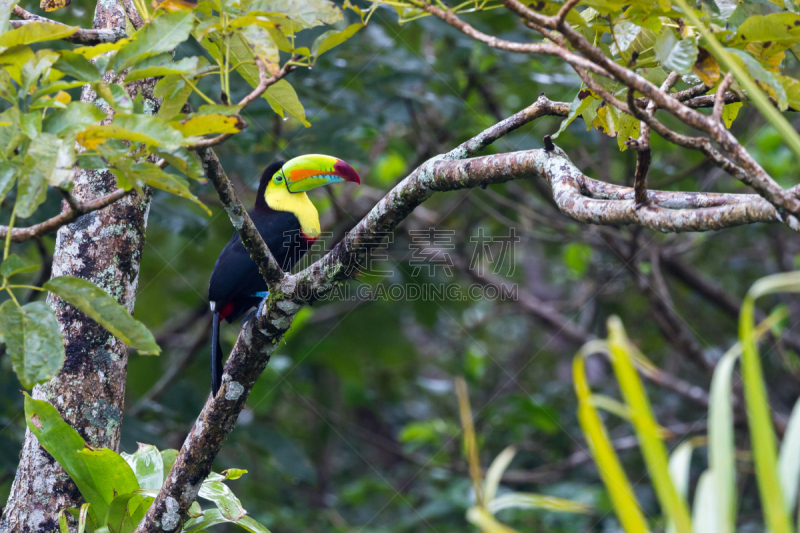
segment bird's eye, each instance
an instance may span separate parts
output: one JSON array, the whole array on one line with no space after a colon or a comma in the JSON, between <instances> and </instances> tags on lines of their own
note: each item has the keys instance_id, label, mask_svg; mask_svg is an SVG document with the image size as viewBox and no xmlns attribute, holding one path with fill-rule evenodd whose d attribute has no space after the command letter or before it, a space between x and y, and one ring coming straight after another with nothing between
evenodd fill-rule
<instances>
[{"instance_id":1,"label":"bird's eye","mask_svg":"<svg viewBox=\"0 0 800 533\"><path fill-rule=\"evenodd\" d=\"M276 183L282 183L283 181L283 176L280 174L279 174L274 177L275 184Z\"/></svg>"}]
</instances>

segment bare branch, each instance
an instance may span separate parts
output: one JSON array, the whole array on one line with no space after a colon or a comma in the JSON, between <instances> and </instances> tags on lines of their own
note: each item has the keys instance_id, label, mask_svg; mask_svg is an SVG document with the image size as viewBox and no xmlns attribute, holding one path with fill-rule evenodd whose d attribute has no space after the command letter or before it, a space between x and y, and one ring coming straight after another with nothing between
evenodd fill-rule
<instances>
[{"instance_id":1,"label":"bare branch","mask_svg":"<svg viewBox=\"0 0 800 533\"><path fill-rule=\"evenodd\" d=\"M281 68L279 72L272 76L268 76L268 72L259 58L254 61L258 67L260 81L258 86L250 93L241 100L238 105L244 107L250 104L258 98L272 85L278 82L295 69L295 67L287 63ZM188 147L194 149L209 148L224 142L234 135L233 133L225 133L211 138L202 140Z\"/></svg>"},{"instance_id":2,"label":"bare branch","mask_svg":"<svg viewBox=\"0 0 800 533\"><path fill-rule=\"evenodd\" d=\"M635 198L637 206L642 206L648 204L647 191L647 176L651 161L650 138L650 127L647 122L642 121L640 128L640 135L638 140L635 144L637 152L637 162L635 171L634 182ZM667 92L674 86L678 79L678 73L672 72L661 86L661 90ZM645 114L652 117L656 110L656 106L655 102L649 101L645 110ZM632 108L636 108L635 104Z\"/></svg>"},{"instance_id":3,"label":"bare branch","mask_svg":"<svg viewBox=\"0 0 800 533\"><path fill-rule=\"evenodd\" d=\"M11 242L20 243L35 239L56 230L65 225L70 223L82 215L107 207L131 192L118 189L111 193L91 201L80 202L67 193L67 198L71 198L72 202L68 201L68 209L53 217L41 223L28 227L12 229ZM0 239L5 239L8 232L8 226L0 226Z\"/></svg>"},{"instance_id":4,"label":"bare branch","mask_svg":"<svg viewBox=\"0 0 800 533\"><path fill-rule=\"evenodd\" d=\"M722 114L725 103L725 96L728 88L733 81L733 76L729 71L725 76L718 86L717 92L714 96L714 102L712 116L718 121L722 121Z\"/></svg>"}]
</instances>

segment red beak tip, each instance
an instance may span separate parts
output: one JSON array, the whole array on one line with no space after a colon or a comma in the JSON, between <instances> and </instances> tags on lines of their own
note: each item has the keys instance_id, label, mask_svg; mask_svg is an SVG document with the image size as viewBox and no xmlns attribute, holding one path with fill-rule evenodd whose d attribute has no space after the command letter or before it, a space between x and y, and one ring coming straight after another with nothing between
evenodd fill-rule
<instances>
[{"instance_id":1,"label":"red beak tip","mask_svg":"<svg viewBox=\"0 0 800 533\"><path fill-rule=\"evenodd\" d=\"M361 183L360 177L353 167L344 161L338 160L334 166L335 172L342 177L345 181L352 182L356 183L360 185Z\"/></svg>"}]
</instances>

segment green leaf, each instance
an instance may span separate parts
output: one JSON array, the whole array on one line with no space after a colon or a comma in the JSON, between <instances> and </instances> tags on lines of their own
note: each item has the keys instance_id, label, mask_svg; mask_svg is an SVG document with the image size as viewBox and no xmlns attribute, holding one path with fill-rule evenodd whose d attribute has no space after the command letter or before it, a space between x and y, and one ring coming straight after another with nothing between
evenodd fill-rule
<instances>
[{"instance_id":1,"label":"green leaf","mask_svg":"<svg viewBox=\"0 0 800 533\"><path fill-rule=\"evenodd\" d=\"M145 60L137 64L129 73L126 77L126 82L130 82L141 79L152 77L161 77L169 75L184 75L188 77L193 77L200 71L209 66L208 62L205 58L196 56L183 58L179 61L175 62L172 57L172 53L163 53Z\"/></svg>"},{"instance_id":2,"label":"green leaf","mask_svg":"<svg viewBox=\"0 0 800 533\"><path fill-rule=\"evenodd\" d=\"M738 343L727 351L717 364L712 379L710 392L709 417L709 481L714 492L714 508L705 510L710 519L720 533L731 533L735 532L736 514L736 471L734 441L732 382L734 367L741 353Z\"/></svg>"},{"instance_id":3,"label":"green leaf","mask_svg":"<svg viewBox=\"0 0 800 533\"><path fill-rule=\"evenodd\" d=\"M194 24L194 13L190 10L182 10L171 13L167 13L156 18L136 32L131 38L117 53L113 61L113 70L121 71L132 66L145 59L165 52L169 52L188 39Z\"/></svg>"},{"instance_id":4,"label":"green leaf","mask_svg":"<svg viewBox=\"0 0 800 533\"><path fill-rule=\"evenodd\" d=\"M621 524L626 532L650 531L633 489L623 469L604 424L592 402L592 394L586 374L586 358L595 353L609 351L605 342L595 341L583 346L573 360L573 383L578 402L578 419L591 453L610 498L612 505Z\"/></svg>"},{"instance_id":5,"label":"green leaf","mask_svg":"<svg viewBox=\"0 0 800 533\"><path fill-rule=\"evenodd\" d=\"M311 49L311 53L314 57L318 57L324 53L341 44L351 38L358 31L365 26L363 23L355 23L342 30L330 30L320 35L315 41Z\"/></svg>"},{"instance_id":6,"label":"green leaf","mask_svg":"<svg viewBox=\"0 0 800 533\"><path fill-rule=\"evenodd\" d=\"M629 138L638 139L640 131L640 126L641 124L639 120L632 116L624 113L620 113L619 124L619 131L617 137L618 145L621 151L625 151L629 146L625 143Z\"/></svg>"},{"instance_id":7,"label":"green leaf","mask_svg":"<svg viewBox=\"0 0 800 533\"><path fill-rule=\"evenodd\" d=\"M780 43L786 47L792 44L800 43L800 15L786 12L764 15L755 15L748 18L740 25L731 44L738 45L745 43L762 42Z\"/></svg>"},{"instance_id":8,"label":"green leaf","mask_svg":"<svg viewBox=\"0 0 800 533\"><path fill-rule=\"evenodd\" d=\"M654 416L640 377L632 361L634 348L628 339L621 322L618 317L611 317L607 323L612 366L625 402L630 410L631 418L653 486L666 518L675 524L676 531L691 531L691 520L686 502L676 490L668 471L668 460L666 446L660 435L660 430Z\"/></svg>"},{"instance_id":9,"label":"green leaf","mask_svg":"<svg viewBox=\"0 0 800 533\"><path fill-rule=\"evenodd\" d=\"M206 114L193 115L180 121L169 122L171 126L182 133L186 137L197 136L201 136L209 134L237 133L243 129L245 125L240 117L236 115Z\"/></svg>"},{"instance_id":10,"label":"green leaf","mask_svg":"<svg viewBox=\"0 0 800 533\"><path fill-rule=\"evenodd\" d=\"M581 89L575 97L575 98L569 106L569 113L565 119L561 121L561 125L558 130L552 138L556 140L560 134L577 118L595 99L590 89Z\"/></svg>"},{"instance_id":11,"label":"green leaf","mask_svg":"<svg viewBox=\"0 0 800 533\"><path fill-rule=\"evenodd\" d=\"M94 125L88 127L78 135L78 141L86 147L91 149L104 142L108 139L117 139L141 143L170 150L180 147L185 141L184 136L160 118L147 115L116 114L111 125Z\"/></svg>"},{"instance_id":12,"label":"green leaf","mask_svg":"<svg viewBox=\"0 0 800 533\"><path fill-rule=\"evenodd\" d=\"M776 75L777 78L783 87L786 93L788 106L794 110L800 110L800 80L795 79L788 76Z\"/></svg>"},{"instance_id":13,"label":"green leaf","mask_svg":"<svg viewBox=\"0 0 800 533\"><path fill-rule=\"evenodd\" d=\"M628 20L621 20L613 25L614 42L618 49L620 56L624 54L639 35L642 30L641 27Z\"/></svg>"},{"instance_id":14,"label":"green leaf","mask_svg":"<svg viewBox=\"0 0 800 533\"><path fill-rule=\"evenodd\" d=\"M106 113L93 104L86 102L74 101L68 103L65 109L56 110L48 114L43 121L42 127L42 131L57 136L62 136L67 135L71 137L91 125L97 124L107 117Z\"/></svg>"},{"instance_id":15,"label":"green leaf","mask_svg":"<svg viewBox=\"0 0 800 533\"><path fill-rule=\"evenodd\" d=\"M190 200L205 210L207 214L211 215L211 211L195 196L191 192L188 185L188 182L179 176L165 172L154 164L150 163L138 163L122 169L122 165L118 163L117 168L111 170L113 174L119 178L121 177L129 182L138 182L149 185L153 187Z\"/></svg>"},{"instance_id":16,"label":"green leaf","mask_svg":"<svg viewBox=\"0 0 800 533\"><path fill-rule=\"evenodd\" d=\"M491 504L495 497L501 479L503 474L510 464L516 454L516 447L510 446L506 448L494 459L486 473L484 482L483 493L484 502Z\"/></svg>"},{"instance_id":17,"label":"green leaf","mask_svg":"<svg viewBox=\"0 0 800 533\"><path fill-rule=\"evenodd\" d=\"M84 439L70 426L62 418L58 411L51 405L45 401L33 399L25 392L24 409L28 428L36 437L39 443L64 469L76 485L89 506L88 511L93 521L98 524L98 515L105 516L108 504L100 493L94 486L91 475L83 457L78 452L86 446Z\"/></svg>"},{"instance_id":18,"label":"green leaf","mask_svg":"<svg viewBox=\"0 0 800 533\"><path fill-rule=\"evenodd\" d=\"M290 0L255 0L247 10L277 13L282 14L301 27L306 28L322 25L329 25L343 19L342 11L334 3L327 0L305 0L301 2Z\"/></svg>"},{"instance_id":19,"label":"green leaf","mask_svg":"<svg viewBox=\"0 0 800 533\"><path fill-rule=\"evenodd\" d=\"M59 521L58 519L60 533L70 533L68 525L67 516L66 511L61 511L59 514Z\"/></svg>"},{"instance_id":20,"label":"green leaf","mask_svg":"<svg viewBox=\"0 0 800 533\"><path fill-rule=\"evenodd\" d=\"M293 87L285 80L280 80L268 88L263 95L275 112L284 118L284 111L301 122L305 127L310 127L310 123L306 120L305 111L297 96L297 94Z\"/></svg>"},{"instance_id":21,"label":"green leaf","mask_svg":"<svg viewBox=\"0 0 800 533\"><path fill-rule=\"evenodd\" d=\"M10 277L16 274L27 272L35 271L39 269L39 264L29 264L26 262L16 254L10 254L7 258L0 266L0 276Z\"/></svg>"},{"instance_id":22,"label":"green leaf","mask_svg":"<svg viewBox=\"0 0 800 533\"><path fill-rule=\"evenodd\" d=\"M148 444L138 443L138 450L133 454L120 453L121 455L131 467L135 474L140 488L145 489L152 489L156 490L160 489L163 483L165 473L163 460L160 452L155 446Z\"/></svg>"},{"instance_id":23,"label":"green leaf","mask_svg":"<svg viewBox=\"0 0 800 533\"><path fill-rule=\"evenodd\" d=\"M37 52L34 57L27 61L22 67L20 71L20 93L27 93L30 87L38 83L39 77L43 75L57 60L61 56L56 52L45 49Z\"/></svg>"},{"instance_id":24,"label":"green leaf","mask_svg":"<svg viewBox=\"0 0 800 533\"><path fill-rule=\"evenodd\" d=\"M75 159L74 139L63 139L52 134L43 132L32 140L25 157L25 165L27 172L27 177L31 178L36 173L36 180L53 186L62 187L71 181Z\"/></svg>"},{"instance_id":25,"label":"green leaf","mask_svg":"<svg viewBox=\"0 0 800 533\"><path fill-rule=\"evenodd\" d=\"M749 290L742 304L739 320L739 336L742 347L742 376L744 387L747 416L759 491L766 524L773 533L789 533L793 530L790 521L790 513L785 506L778 469L776 438L771 416L761 364L761 360L756 343L757 335L754 324L755 302L759 297L779 292L800 292L800 272L790 272L765 277L757 281Z\"/></svg>"},{"instance_id":26,"label":"green leaf","mask_svg":"<svg viewBox=\"0 0 800 533\"><path fill-rule=\"evenodd\" d=\"M164 159L171 165L182 172L189 178L199 180L204 179L205 175L205 171L195 151L184 148L179 148L170 152L165 151L155 150L155 154Z\"/></svg>"},{"instance_id":27,"label":"green leaf","mask_svg":"<svg viewBox=\"0 0 800 533\"><path fill-rule=\"evenodd\" d=\"M209 528L222 523L231 522L252 533L270 533L268 529L248 516L244 516L238 520L232 521L225 518L219 510L215 509L211 509L204 512L201 517L190 519L184 526L184 530L188 533L199 533Z\"/></svg>"},{"instance_id":28,"label":"green leaf","mask_svg":"<svg viewBox=\"0 0 800 533\"><path fill-rule=\"evenodd\" d=\"M17 166L9 162L4 162L0 161L0 204L4 200L6 196L11 190L16 182Z\"/></svg>"},{"instance_id":29,"label":"green leaf","mask_svg":"<svg viewBox=\"0 0 800 533\"><path fill-rule=\"evenodd\" d=\"M172 75L173 76L166 76L156 84L154 91L154 95L163 99L158 115L159 118L167 120L172 118L181 112L184 105L193 91L193 89L181 77Z\"/></svg>"},{"instance_id":30,"label":"green leaf","mask_svg":"<svg viewBox=\"0 0 800 533\"><path fill-rule=\"evenodd\" d=\"M774 107L766 96L752 79L746 70L734 60L734 56L719 43L714 36L702 23L693 10L690 9L685 0L675 0L675 2L686 15L690 21L702 35L711 51L719 63L733 74L737 82L747 93L748 97L772 126L776 129L796 156L800 158L800 136L782 114Z\"/></svg>"},{"instance_id":31,"label":"green leaf","mask_svg":"<svg viewBox=\"0 0 800 533\"><path fill-rule=\"evenodd\" d=\"M668 71L676 71L681 74L689 74L698 57L698 49L694 39L690 38L679 40L671 29L667 29L662 31L657 40L654 49L656 58L660 61L663 68Z\"/></svg>"},{"instance_id":32,"label":"green leaf","mask_svg":"<svg viewBox=\"0 0 800 533\"><path fill-rule=\"evenodd\" d=\"M148 490L139 490L133 492L121 494L115 497L109 505L105 518L104 523L109 530L118 533L133 533L146 512L154 500L154 496L148 495L152 492Z\"/></svg>"},{"instance_id":33,"label":"green leaf","mask_svg":"<svg viewBox=\"0 0 800 533\"><path fill-rule=\"evenodd\" d=\"M800 483L800 448L800 398L795 404L788 423L780 451L778 466L785 507L790 510L794 509L797 502L798 492L798 486Z\"/></svg>"},{"instance_id":34,"label":"green leaf","mask_svg":"<svg viewBox=\"0 0 800 533\"><path fill-rule=\"evenodd\" d=\"M246 513L240 502L227 485L224 484L225 477L219 474L212 472L203 483L199 491L198 496L211 501L216 504L223 517L231 521L236 521L242 518Z\"/></svg>"},{"instance_id":35,"label":"green leaf","mask_svg":"<svg viewBox=\"0 0 800 533\"><path fill-rule=\"evenodd\" d=\"M97 67L82 55L66 50L60 52L60 58L54 63L53 67L67 75L71 76L77 80L89 82L100 81L101 74Z\"/></svg>"},{"instance_id":36,"label":"green leaf","mask_svg":"<svg viewBox=\"0 0 800 533\"><path fill-rule=\"evenodd\" d=\"M236 480L249 472L245 469L230 468L222 472L223 476L224 474L224 479Z\"/></svg>"},{"instance_id":37,"label":"green leaf","mask_svg":"<svg viewBox=\"0 0 800 533\"><path fill-rule=\"evenodd\" d=\"M20 307L10 299L0 305L0 328L3 332L7 350L11 357L12 366L19 380L25 388L31 389L34 385L47 381L57 374L64 362L65 356L60 327L52 310L46 302L36 301Z\"/></svg>"},{"instance_id":38,"label":"green leaf","mask_svg":"<svg viewBox=\"0 0 800 533\"><path fill-rule=\"evenodd\" d=\"M743 104L740 102L733 102L735 103L728 104L724 106L722 114L722 118L725 125L728 130L738 115L738 113Z\"/></svg>"},{"instance_id":39,"label":"green leaf","mask_svg":"<svg viewBox=\"0 0 800 533\"><path fill-rule=\"evenodd\" d=\"M160 349L146 326L131 316L126 309L111 296L103 290L87 280L70 276L62 276L51 279L43 287L52 292L91 318L127 345L137 349L141 355L156 355L160 353Z\"/></svg>"},{"instance_id":40,"label":"green leaf","mask_svg":"<svg viewBox=\"0 0 800 533\"><path fill-rule=\"evenodd\" d=\"M592 507L584 503L566 499L539 494L511 492L498 497L486 505L488 511L494 514L501 510L510 508L529 509L541 509L556 512L562 512L582 514L591 513Z\"/></svg>"},{"instance_id":41,"label":"green leaf","mask_svg":"<svg viewBox=\"0 0 800 533\"><path fill-rule=\"evenodd\" d=\"M30 165L26 164L25 171L20 174L18 181L17 200L15 206L17 215L21 218L26 218L32 215L36 210L46 199L47 185L47 176L40 172L30 172Z\"/></svg>"},{"instance_id":42,"label":"green leaf","mask_svg":"<svg viewBox=\"0 0 800 533\"><path fill-rule=\"evenodd\" d=\"M0 48L5 49L11 48L15 46L25 45L45 41L58 40L73 35L79 28L51 22L29 22L15 29L6 32L0 35Z\"/></svg>"},{"instance_id":43,"label":"green leaf","mask_svg":"<svg viewBox=\"0 0 800 533\"><path fill-rule=\"evenodd\" d=\"M21 69L29 60L35 56L32 50L29 46L18 46L0 53L0 66L3 66L13 80L18 83L21 83Z\"/></svg>"},{"instance_id":44,"label":"green leaf","mask_svg":"<svg viewBox=\"0 0 800 533\"><path fill-rule=\"evenodd\" d=\"M166 481L166 477L177 459L178 454L178 450L172 449L161 450L162 461L163 463L164 480L161 482Z\"/></svg>"},{"instance_id":45,"label":"green leaf","mask_svg":"<svg viewBox=\"0 0 800 533\"><path fill-rule=\"evenodd\" d=\"M279 50L270 32L266 29L257 25L250 25L241 29L240 33L244 39L252 49L255 55L267 64L268 71L273 65L275 69L280 61Z\"/></svg>"},{"instance_id":46,"label":"green leaf","mask_svg":"<svg viewBox=\"0 0 800 533\"><path fill-rule=\"evenodd\" d=\"M768 86L773 92L774 99L777 101L779 109L783 111L787 109L788 105L786 92L783 86L774 74L762 66L760 62L750 54L745 51L732 48L726 50L736 58L740 59L743 64L745 72L754 79ZM749 91L748 96L753 97Z\"/></svg>"}]
</instances>

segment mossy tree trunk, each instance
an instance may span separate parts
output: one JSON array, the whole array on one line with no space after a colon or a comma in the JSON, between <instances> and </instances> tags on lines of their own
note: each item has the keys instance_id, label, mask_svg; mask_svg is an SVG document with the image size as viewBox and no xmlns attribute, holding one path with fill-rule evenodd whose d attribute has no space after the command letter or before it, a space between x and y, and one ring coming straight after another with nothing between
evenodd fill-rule
<instances>
[{"instance_id":1,"label":"mossy tree trunk","mask_svg":"<svg viewBox=\"0 0 800 533\"><path fill-rule=\"evenodd\" d=\"M58 409L63 417L91 446L118 449L124 400L128 354L126 346L91 319L51 294L48 301L54 310L62 331L66 354L64 368L49 383L33 388L32 397L48 401ZM58 231L51 276L71 275L89 280L105 290L132 314L134 306L150 199L131 194L104 209L84 215ZM0 532L41 532L58 531L58 515L63 508L80 506L82 498L76 487L58 463L41 447L32 433L27 430L16 476L0 525ZM117 189L115 177L108 172L82 171L75 176L73 195L80 200L89 200L109 193ZM125 11L119 1L100 1L97 5L93 27L125 31ZM141 91L151 111L157 110L157 103L152 97L154 79L131 83L127 88L130 93ZM107 110L105 104L87 86L82 93L82 101L92 102Z\"/></svg>"}]
</instances>

